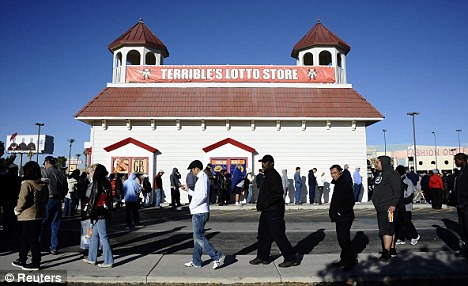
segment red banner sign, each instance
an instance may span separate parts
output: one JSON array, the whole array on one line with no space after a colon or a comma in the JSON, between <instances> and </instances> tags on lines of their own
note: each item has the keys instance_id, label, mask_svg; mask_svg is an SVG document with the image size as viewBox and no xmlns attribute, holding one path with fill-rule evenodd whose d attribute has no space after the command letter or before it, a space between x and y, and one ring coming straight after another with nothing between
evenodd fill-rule
<instances>
[{"instance_id":1,"label":"red banner sign","mask_svg":"<svg viewBox=\"0 0 468 286\"><path fill-rule=\"evenodd\" d=\"M316 66L127 66L126 81L132 83L148 83L171 82L265 82L288 83L335 83L335 69L332 67Z\"/></svg>"}]
</instances>

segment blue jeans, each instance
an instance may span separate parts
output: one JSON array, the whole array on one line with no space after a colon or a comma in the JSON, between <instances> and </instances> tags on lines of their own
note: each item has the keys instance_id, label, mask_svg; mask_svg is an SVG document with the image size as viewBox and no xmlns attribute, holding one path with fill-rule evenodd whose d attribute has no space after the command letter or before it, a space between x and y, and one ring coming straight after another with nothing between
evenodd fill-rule
<instances>
[{"instance_id":1,"label":"blue jeans","mask_svg":"<svg viewBox=\"0 0 468 286\"><path fill-rule=\"evenodd\" d=\"M161 203L161 196L162 194L161 189L155 189L156 203L155 203L156 205L155 206L159 208Z\"/></svg>"},{"instance_id":2,"label":"blue jeans","mask_svg":"<svg viewBox=\"0 0 468 286\"><path fill-rule=\"evenodd\" d=\"M353 184L353 188L354 192L355 202L359 202L360 201L359 198L362 185L363 184Z\"/></svg>"},{"instance_id":3,"label":"blue jeans","mask_svg":"<svg viewBox=\"0 0 468 286\"><path fill-rule=\"evenodd\" d=\"M247 197L246 199L246 203L250 203L252 202L253 190L253 185L251 184L249 184Z\"/></svg>"},{"instance_id":4,"label":"blue jeans","mask_svg":"<svg viewBox=\"0 0 468 286\"><path fill-rule=\"evenodd\" d=\"M299 204L301 201L301 186L297 186L296 184L295 189L295 204Z\"/></svg>"},{"instance_id":5,"label":"blue jeans","mask_svg":"<svg viewBox=\"0 0 468 286\"><path fill-rule=\"evenodd\" d=\"M198 214L192 214L192 221L194 244L194 248L192 258L192 262L197 266L202 266L202 262L201 257L203 250L210 256L212 260L217 260L223 256L221 252L215 249L204 235L205 224L209 219L209 213L202 213Z\"/></svg>"},{"instance_id":6,"label":"blue jeans","mask_svg":"<svg viewBox=\"0 0 468 286\"><path fill-rule=\"evenodd\" d=\"M65 198L64 201L64 216L70 216L74 214L74 212L76 205L74 200L67 198Z\"/></svg>"},{"instance_id":7,"label":"blue jeans","mask_svg":"<svg viewBox=\"0 0 468 286\"><path fill-rule=\"evenodd\" d=\"M48 202L46 206L46 215L43 221L42 231L44 231L46 225L50 224L51 232L51 236L50 251L56 251L58 247L59 233L60 226L62 214L62 204L61 199L49 198Z\"/></svg>"},{"instance_id":8,"label":"blue jeans","mask_svg":"<svg viewBox=\"0 0 468 286\"><path fill-rule=\"evenodd\" d=\"M113 264L114 262L113 258L112 251L107 233L106 226L106 219L99 219L96 221L91 221L95 223L92 228L92 235L90 240L88 256L88 260L91 261L96 262L97 258L98 249L100 244L99 241L101 241L102 247L103 252L104 264Z\"/></svg>"}]
</instances>

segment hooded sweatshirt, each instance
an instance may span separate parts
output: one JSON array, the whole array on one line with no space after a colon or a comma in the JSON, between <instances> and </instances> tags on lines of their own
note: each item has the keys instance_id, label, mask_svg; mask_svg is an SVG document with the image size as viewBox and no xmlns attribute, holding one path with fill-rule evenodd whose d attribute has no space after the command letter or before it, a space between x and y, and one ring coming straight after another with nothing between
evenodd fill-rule
<instances>
[{"instance_id":1,"label":"hooded sweatshirt","mask_svg":"<svg viewBox=\"0 0 468 286\"><path fill-rule=\"evenodd\" d=\"M131 173L127 180L123 183L123 187L124 199L127 202L138 202L139 196L140 190L141 192L140 186L136 180L136 176L135 173Z\"/></svg>"},{"instance_id":2,"label":"hooded sweatshirt","mask_svg":"<svg viewBox=\"0 0 468 286\"><path fill-rule=\"evenodd\" d=\"M390 206L397 207L401 197L401 182L400 175L391 167L390 162L390 157L386 156L380 156L379 159L381 162L382 170L376 178L374 184L374 190L372 200L373 203L377 212L386 212Z\"/></svg>"},{"instance_id":3,"label":"hooded sweatshirt","mask_svg":"<svg viewBox=\"0 0 468 286\"><path fill-rule=\"evenodd\" d=\"M26 180L22 182L19 196L17 204L14 211L18 216L18 221L41 220L45 218L46 210L46 205L49 197L49 193L48 184L40 180Z\"/></svg>"}]
</instances>

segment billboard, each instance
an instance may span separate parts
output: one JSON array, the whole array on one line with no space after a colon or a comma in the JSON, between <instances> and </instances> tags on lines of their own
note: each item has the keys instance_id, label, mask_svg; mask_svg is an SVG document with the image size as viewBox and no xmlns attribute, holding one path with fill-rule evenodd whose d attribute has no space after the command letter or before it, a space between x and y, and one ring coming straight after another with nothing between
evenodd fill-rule
<instances>
[{"instance_id":1,"label":"billboard","mask_svg":"<svg viewBox=\"0 0 468 286\"><path fill-rule=\"evenodd\" d=\"M39 149L39 153L48 154L53 154L54 148L54 137L46 135L40 135L38 143L38 135L19 135L15 134L8 136L5 143L5 149L7 153L36 153Z\"/></svg>"}]
</instances>

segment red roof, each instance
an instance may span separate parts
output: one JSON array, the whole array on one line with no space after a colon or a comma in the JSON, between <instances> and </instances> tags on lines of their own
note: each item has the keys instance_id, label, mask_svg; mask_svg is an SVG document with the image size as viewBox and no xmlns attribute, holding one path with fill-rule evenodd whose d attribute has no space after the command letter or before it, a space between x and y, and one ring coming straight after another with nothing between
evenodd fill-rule
<instances>
[{"instance_id":1,"label":"red roof","mask_svg":"<svg viewBox=\"0 0 468 286\"><path fill-rule=\"evenodd\" d=\"M141 45L153 47L161 50L164 57L168 57L169 53L167 48L159 38L143 23L141 18L140 21L108 46L108 49L112 52L117 49L124 45Z\"/></svg>"},{"instance_id":2,"label":"red roof","mask_svg":"<svg viewBox=\"0 0 468 286\"><path fill-rule=\"evenodd\" d=\"M129 137L125 139L113 144L108 146L103 149L108 152L109 152L120 148L131 143L144 149L152 153L154 153L158 150L157 149L153 147L135 139L131 137Z\"/></svg>"},{"instance_id":3,"label":"red roof","mask_svg":"<svg viewBox=\"0 0 468 286\"><path fill-rule=\"evenodd\" d=\"M300 51L306 49L316 46L335 46L340 48L347 54L350 50L352 48L336 35L320 23L318 19L316 25L295 45L291 53L292 58L297 58Z\"/></svg>"},{"instance_id":4,"label":"red roof","mask_svg":"<svg viewBox=\"0 0 468 286\"><path fill-rule=\"evenodd\" d=\"M140 117L154 118L175 117L180 119L193 117L204 118L220 117L227 118L231 117L254 118L262 117L274 119L280 117L305 118L317 117L324 118L371 118L375 120L367 120L370 124L376 122L375 118L383 118L382 114L375 109L370 103L352 88L295 88L273 87L186 87L106 87L74 116L84 120L86 117L95 118L117 117L126 118Z\"/></svg>"},{"instance_id":5,"label":"red roof","mask_svg":"<svg viewBox=\"0 0 468 286\"><path fill-rule=\"evenodd\" d=\"M203 151L207 153L211 151L227 144L231 144L244 150L248 152L252 153L256 150L255 149L238 141L231 138L227 138L220 141L203 148L202 149Z\"/></svg>"}]
</instances>

